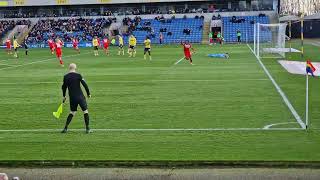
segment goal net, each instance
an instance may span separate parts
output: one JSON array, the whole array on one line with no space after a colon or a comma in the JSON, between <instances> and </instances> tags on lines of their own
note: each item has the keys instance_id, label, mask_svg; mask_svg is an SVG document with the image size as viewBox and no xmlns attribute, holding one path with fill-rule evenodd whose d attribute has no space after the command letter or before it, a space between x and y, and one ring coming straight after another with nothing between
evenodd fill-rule
<instances>
[{"instance_id":1,"label":"goal net","mask_svg":"<svg viewBox=\"0 0 320 180\"><path fill-rule=\"evenodd\" d=\"M257 57L268 58L278 58L285 57L285 53L290 52L299 52L298 50L291 48L286 48L286 30L287 24L283 23L277 24L263 24L257 23L254 27L254 53L255 53Z\"/></svg>"}]
</instances>

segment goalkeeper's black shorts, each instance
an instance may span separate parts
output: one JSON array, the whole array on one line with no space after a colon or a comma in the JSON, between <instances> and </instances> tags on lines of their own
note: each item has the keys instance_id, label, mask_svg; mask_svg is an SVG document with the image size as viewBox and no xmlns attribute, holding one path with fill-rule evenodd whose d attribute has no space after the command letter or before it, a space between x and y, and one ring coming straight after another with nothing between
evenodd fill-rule
<instances>
[{"instance_id":1,"label":"goalkeeper's black shorts","mask_svg":"<svg viewBox=\"0 0 320 180\"><path fill-rule=\"evenodd\" d=\"M77 111L77 107L80 106L82 110L82 111L86 111L88 109L87 107L87 103L85 98L83 97L79 98L70 98L70 110L74 112L75 111Z\"/></svg>"}]
</instances>

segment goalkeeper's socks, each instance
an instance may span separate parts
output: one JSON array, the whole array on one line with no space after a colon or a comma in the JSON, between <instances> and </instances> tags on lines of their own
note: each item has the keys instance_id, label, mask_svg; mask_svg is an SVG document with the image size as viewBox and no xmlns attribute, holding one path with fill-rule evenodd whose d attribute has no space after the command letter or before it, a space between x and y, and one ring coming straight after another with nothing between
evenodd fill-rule
<instances>
[{"instance_id":1,"label":"goalkeeper's socks","mask_svg":"<svg viewBox=\"0 0 320 180\"><path fill-rule=\"evenodd\" d=\"M68 129L68 127L72 120L73 116L74 115L70 114L69 115L67 118L66 124L65 125L65 129Z\"/></svg>"},{"instance_id":2,"label":"goalkeeper's socks","mask_svg":"<svg viewBox=\"0 0 320 180\"><path fill-rule=\"evenodd\" d=\"M150 62L152 59L151 54L149 57Z\"/></svg>"},{"instance_id":3,"label":"goalkeeper's socks","mask_svg":"<svg viewBox=\"0 0 320 180\"><path fill-rule=\"evenodd\" d=\"M144 55L144 60L146 60L146 55Z\"/></svg>"},{"instance_id":4,"label":"goalkeeper's socks","mask_svg":"<svg viewBox=\"0 0 320 180\"><path fill-rule=\"evenodd\" d=\"M89 127L89 114L87 113L84 114L84 118L86 129L87 130L91 129Z\"/></svg>"}]
</instances>

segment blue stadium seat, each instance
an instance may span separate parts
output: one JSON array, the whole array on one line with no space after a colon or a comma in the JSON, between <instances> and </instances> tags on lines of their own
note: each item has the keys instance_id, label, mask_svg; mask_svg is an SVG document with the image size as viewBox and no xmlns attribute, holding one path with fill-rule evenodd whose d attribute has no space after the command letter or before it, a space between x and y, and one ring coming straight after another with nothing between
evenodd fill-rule
<instances>
[{"instance_id":1,"label":"blue stadium seat","mask_svg":"<svg viewBox=\"0 0 320 180\"><path fill-rule=\"evenodd\" d=\"M159 39L160 31L161 28L166 28L167 32L163 32L164 39L164 43L177 43L181 41L182 40L188 40L191 42L196 43L200 43L202 40L202 35L203 29L199 27L203 27L203 20L201 19L189 18L185 19L181 18L182 19L172 19L171 23L162 23L157 20L151 19L143 19L140 23L141 27L147 21L149 21L154 32L154 36L155 37L151 38L152 43L159 43ZM136 30L132 32L136 37L139 44L143 43L144 39L149 35L150 38L150 35L147 31ZM183 29L184 29L187 28L191 30L191 34L187 35L183 34ZM129 38L125 36L123 40L127 43ZM173 32L172 33L171 37L167 35L168 32Z\"/></svg>"},{"instance_id":2,"label":"blue stadium seat","mask_svg":"<svg viewBox=\"0 0 320 180\"><path fill-rule=\"evenodd\" d=\"M246 41L251 42L254 40L254 24L252 24L252 21L256 22L254 23L268 24L270 23L269 18L266 16L262 17L256 16L238 16L237 19L245 19L245 22L239 23L232 23L231 21L232 17L222 17L223 25L223 35L226 42L236 42L237 38L236 34L237 30L240 30L242 34L242 41ZM270 39L271 41L271 32L266 31L261 37L266 38L263 40L267 40Z\"/></svg>"}]
</instances>

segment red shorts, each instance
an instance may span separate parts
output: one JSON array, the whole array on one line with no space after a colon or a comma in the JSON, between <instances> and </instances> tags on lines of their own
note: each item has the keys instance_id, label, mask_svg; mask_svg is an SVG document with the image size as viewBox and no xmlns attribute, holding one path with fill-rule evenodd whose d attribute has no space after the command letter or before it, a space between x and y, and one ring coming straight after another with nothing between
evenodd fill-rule
<instances>
[{"instance_id":1,"label":"red shorts","mask_svg":"<svg viewBox=\"0 0 320 180\"><path fill-rule=\"evenodd\" d=\"M11 49L11 46L9 46L5 47L9 50Z\"/></svg>"},{"instance_id":2,"label":"red shorts","mask_svg":"<svg viewBox=\"0 0 320 180\"><path fill-rule=\"evenodd\" d=\"M74 44L73 47L74 49L78 49L78 45Z\"/></svg>"},{"instance_id":3,"label":"red shorts","mask_svg":"<svg viewBox=\"0 0 320 180\"><path fill-rule=\"evenodd\" d=\"M49 49L53 51L55 47L53 46L48 47L51 48Z\"/></svg>"},{"instance_id":4,"label":"red shorts","mask_svg":"<svg viewBox=\"0 0 320 180\"><path fill-rule=\"evenodd\" d=\"M62 51L58 49L56 51L56 55L57 57L61 57L62 55Z\"/></svg>"},{"instance_id":5,"label":"red shorts","mask_svg":"<svg viewBox=\"0 0 320 180\"><path fill-rule=\"evenodd\" d=\"M213 38L210 38L210 41L208 42L213 43Z\"/></svg>"},{"instance_id":6,"label":"red shorts","mask_svg":"<svg viewBox=\"0 0 320 180\"><path fill-rule=\"evenodd\" d=\"M186 59L190 59L191 57L191 52L190 51L186 51L184 52L185 56Z\"/></svg>"},{"instance_id":7,"label":"red shorts","mask_svg":"<svg viewBox=\"0 0 320 180\"><path fill-rule=\"evenodd\" d=\"M104 49L108 49L109 47L109 45L104 45Z\"/></svg>"}]
</instances>

